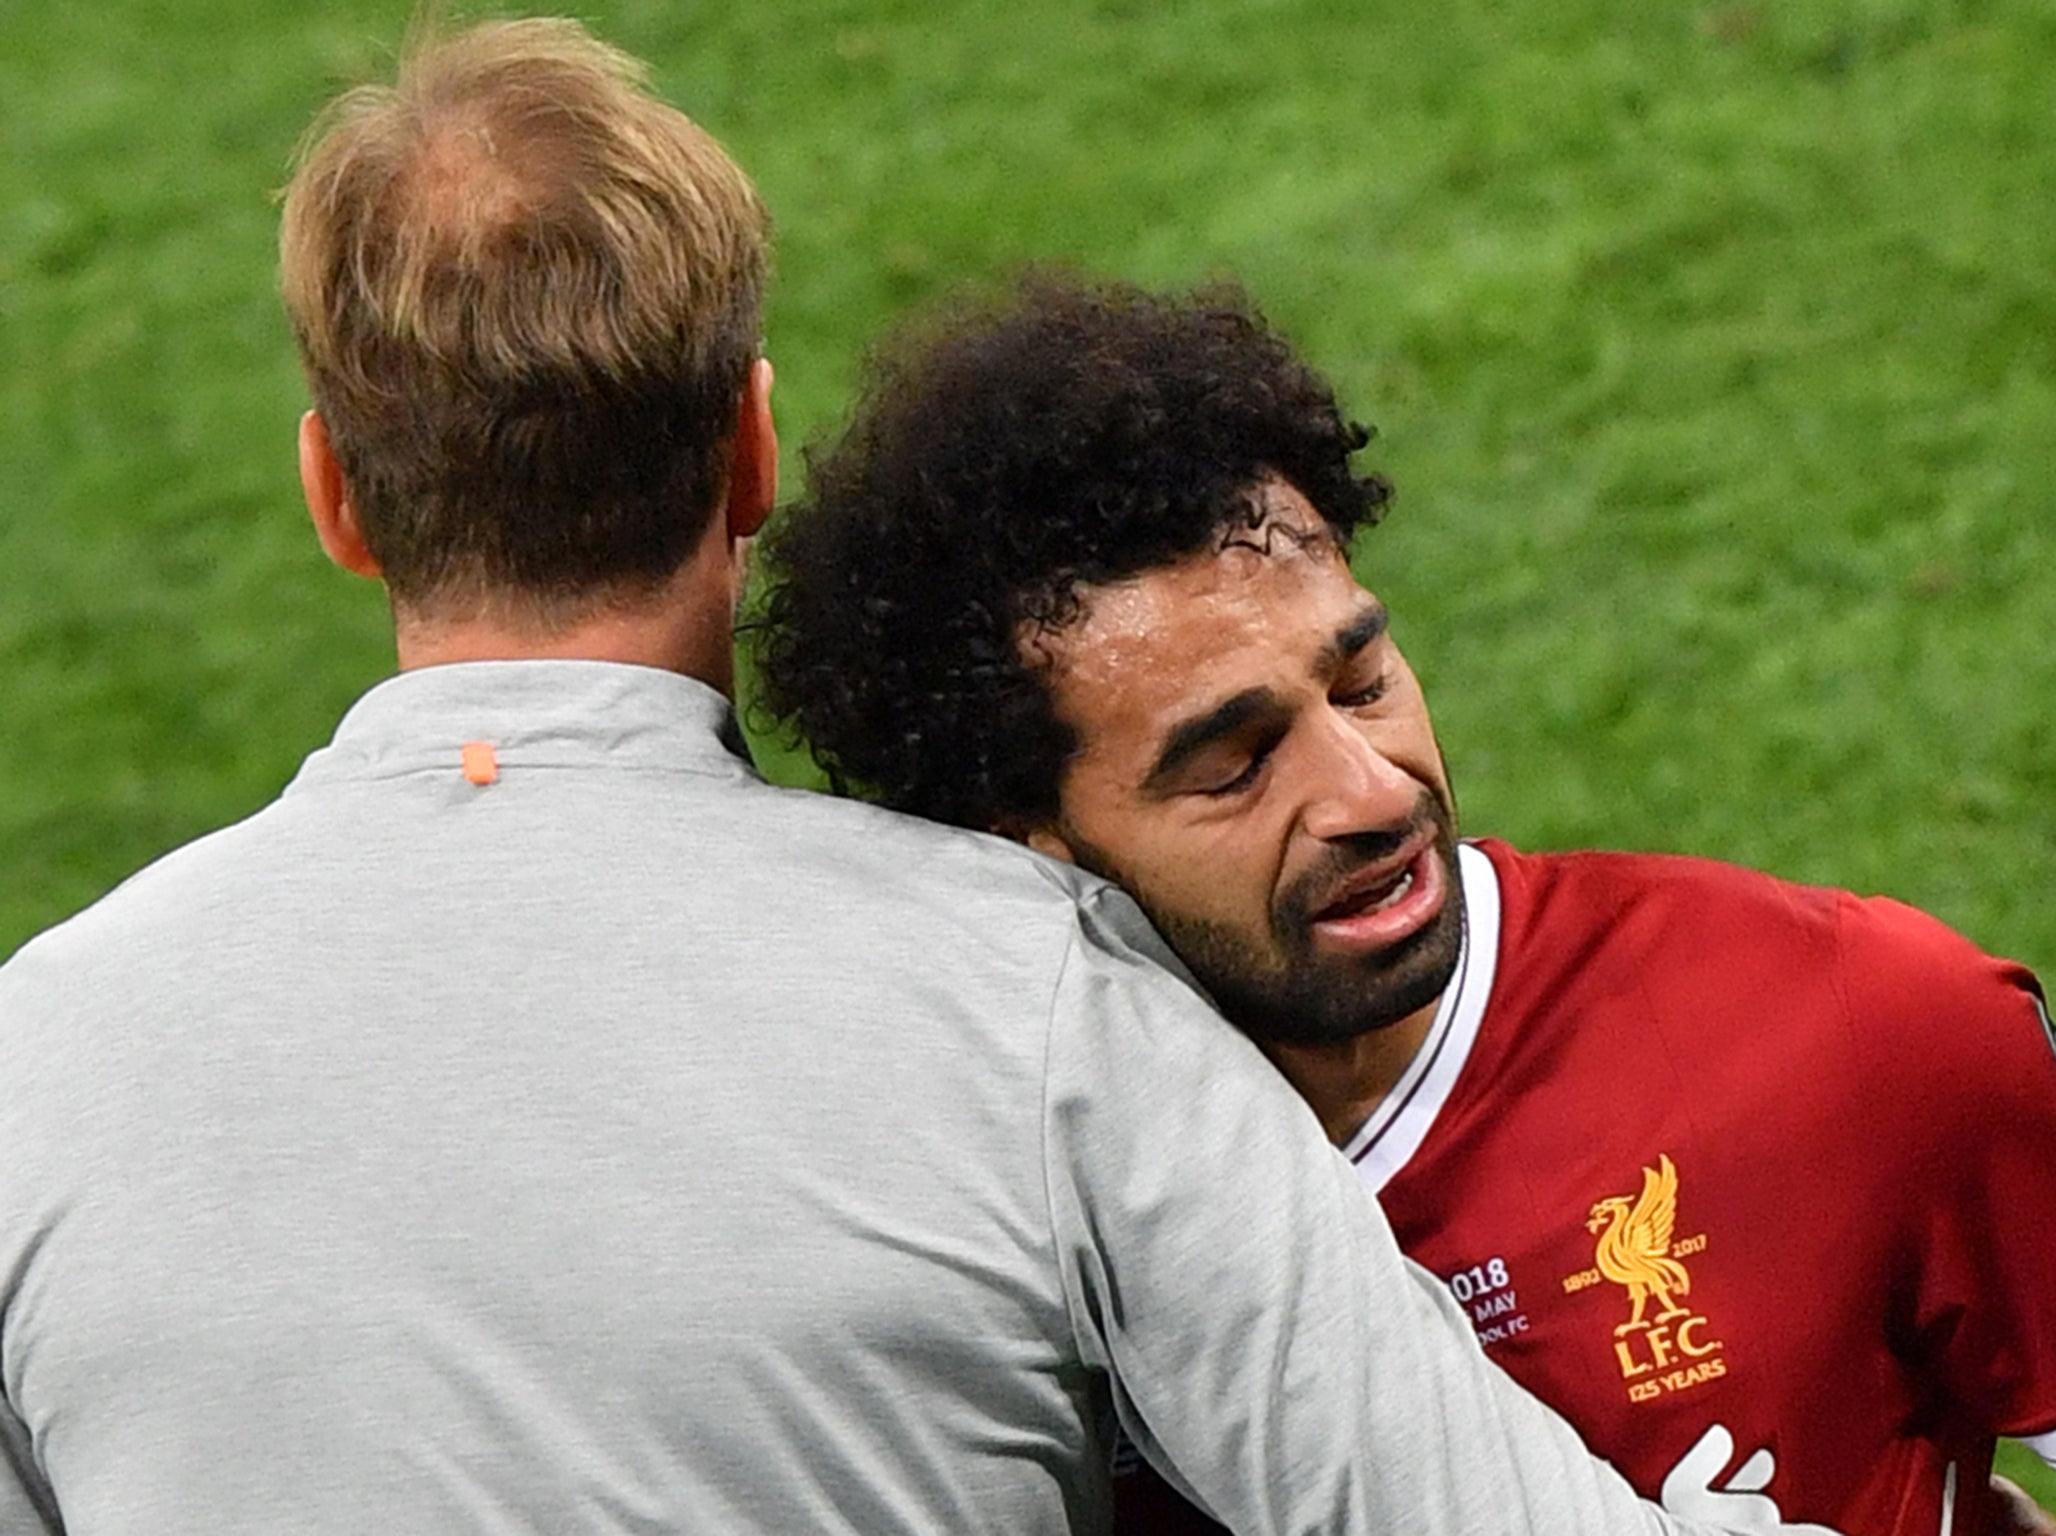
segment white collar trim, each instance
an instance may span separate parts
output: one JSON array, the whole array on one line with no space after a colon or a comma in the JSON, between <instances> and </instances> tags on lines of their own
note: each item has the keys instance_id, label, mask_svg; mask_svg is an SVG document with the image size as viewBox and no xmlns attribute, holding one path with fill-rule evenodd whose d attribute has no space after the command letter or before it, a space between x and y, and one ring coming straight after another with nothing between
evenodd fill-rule
<instances>
[{"instance_id":1,"label":"white collar trim","mask_svg":"<svg viewBox=\"0 0 2056 1536\"><path fill-rule=\"evenodd\" d=\"M1379 1191L1417 1152L1442 1110L1474 1046L1491 995L1499 947L1501 908L1499 881L1489 858L1476 847L1462 843L1457 850L1463 901L1464 931L1455 974L1439 1003L1425 1039L1400 1079L1342 1149L1371 1190Z\"/></svg>"}]
</instances>

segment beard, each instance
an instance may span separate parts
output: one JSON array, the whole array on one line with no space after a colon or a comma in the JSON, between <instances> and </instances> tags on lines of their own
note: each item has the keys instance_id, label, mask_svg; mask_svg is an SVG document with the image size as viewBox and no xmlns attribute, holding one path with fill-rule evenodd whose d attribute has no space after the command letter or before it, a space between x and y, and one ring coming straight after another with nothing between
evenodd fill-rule
<instances>
[{"instance_id":1,"label":"beard","mask_svg":"<svg viewBox=\"0 0 2056 1536\"><path fill-rule=\"evenodd\" d=\"M1088 867L1125 887L1229 1020L1258 1043L1301 1047L1337 1044L1395 1024L1435 1002L1450 984L1460 955L1464 929L1463 904L1452 808L1432 790L1424 788L1414 812L1403 827L1335 840L1316 866L1297 877L1274 901L1266 934L1166 909L1148 899L1096 854ZM1390 857L1429 825L1436 829L1429 856L1441 862L1446 894L1440 910L1423 926L1385 949L1358 955L1323 954L1312 933L1323 896L1359 869Z\"/></svg>"}]
</instances>

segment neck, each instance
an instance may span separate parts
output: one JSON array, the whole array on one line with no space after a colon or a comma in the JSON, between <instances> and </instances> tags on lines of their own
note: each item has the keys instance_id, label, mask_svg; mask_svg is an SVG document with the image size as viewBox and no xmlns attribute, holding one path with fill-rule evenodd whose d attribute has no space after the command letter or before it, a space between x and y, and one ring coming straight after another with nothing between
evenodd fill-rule
<instances>
[{"instance_id":1,"label":"neck","mask_svg":"<svg viewBox=\"0 0 2056 1536\"><path fill-rule=\"evenodd\" d=\"M1393 1024L1344 1041L1314 1046L1260 1044L1265 1054L1312 1107L1332 1143L1345 1144L1395 1086L1424 1043L1440 998Z\"/></svg>"},{"instance_id":2,"label":"neck","mask_svg":"<svg viewBox=\"0 0 2056 1536\"><path fill-rule=\"evenodd\" d=\"M522 602L488 603L458 616L416 609L394 609L399 670L486 660L574 659L617 662L663 669L693 677L733 696L733 631L736 577L732 566L704 545L654 591L616 601L570 623L552 623Z\"/></svg>"}]
</instances>

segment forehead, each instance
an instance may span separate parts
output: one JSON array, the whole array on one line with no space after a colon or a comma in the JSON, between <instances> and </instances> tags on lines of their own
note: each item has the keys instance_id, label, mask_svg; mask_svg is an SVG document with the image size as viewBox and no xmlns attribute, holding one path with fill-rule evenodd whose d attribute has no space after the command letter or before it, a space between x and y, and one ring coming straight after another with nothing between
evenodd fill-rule
<instances>
[{"instance_id":1,"label":"forehead","mask_svg":"<svg viewBox=\"0 0 2056 1536\"><path fill-rule=\"evenodd\" d=\"M1264 496L1261 519L1230 530L1215 547L1126 581L1083 590L1083 615L1059 631L1031 638L1028 646L1048 660L1058 714L1079 731L1087 754L1122 747L1146 752L1160 734L1195 711L1248 688L1284 689L1313 681L1324 653L1340 630L1375 601L1354 577L1325 525L1297 493L1279 485Z\"/></svg>"}]
</instances>

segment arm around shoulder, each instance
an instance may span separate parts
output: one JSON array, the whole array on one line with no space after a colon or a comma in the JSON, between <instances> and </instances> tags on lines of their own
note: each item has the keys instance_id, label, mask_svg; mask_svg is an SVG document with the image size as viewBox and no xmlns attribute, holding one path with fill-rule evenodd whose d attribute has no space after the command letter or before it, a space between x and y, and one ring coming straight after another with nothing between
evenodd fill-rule
<instances>
[{"instance_id":1,"label":"arm around shoulder","mask_svg":"<svg viewBox=\"0 0 2056 1536\"><path fill-rule=\"evenodd\" d=\"M1486 1361L1465 1318L1438 1281L1402 1258L1377 1205L1352 1168L1326 1143L1312 1114L1248 1043L1160 964L1154 939L1114 913L1112 928L1088 921L1054 994L1046 1117L1047 1175L1059 1261L1082 1356L1108 1373L1125 1428L1172 1482L1234 1530L1248 1532L1583 1533L1697 1531L1639 1499L1611 1468L1591 1457L1569 1427Z\"/></svg>"}]
</instances>

